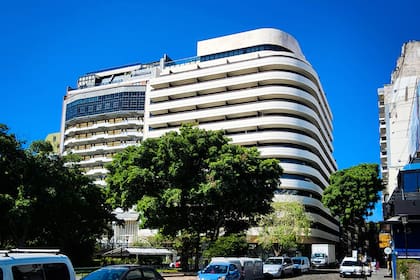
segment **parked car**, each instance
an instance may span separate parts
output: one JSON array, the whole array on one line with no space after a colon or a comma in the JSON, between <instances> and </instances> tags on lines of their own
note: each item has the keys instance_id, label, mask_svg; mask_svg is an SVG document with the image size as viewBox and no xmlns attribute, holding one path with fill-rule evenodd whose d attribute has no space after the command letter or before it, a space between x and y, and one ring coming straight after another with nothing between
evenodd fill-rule
<instances>
[{"instance_id":1,"label":"parked car","mask_svg":"<svg viewBox=\"0 0 420 280\"><path fill-rule=\"evenodd\" d=\"M54 280L58 279L63 280L75 280L76 276L71 262L68 257L62 254L59 254L59 250L41 249L13 249L11 250L0 250L0 279L10 280L17 279L37 279Z\"/></svg>"},{"instance_id":2,"label":"parked car","mask_svg":"<svg viewBox=\"0 0 420 280\"><path fill-rule=\"evenodd\" d=\"M270 257L265 260L263 267L263 272L272 275L273 278L279 278L283 277L287 275L294 275L294 272L293 267L294 269L293 263L290 257Z\"/></svg>"},{"instance_id":3,"label":"parked car","mask_svg":"<svg viewBox=\"0 0 420 280\"><path fill-rule=\"evenodd\" d=\"M310 271L310 266L311 268L310 262L308 257L300 256L302 257L293 257L292 260L294 267L294 271L299 274L306 273Z\"/></svg>"},{"instance_id":4,"label":"parked car","mask_svg":"<svg viewBox=\"0 0 420 280\"><path fill-rule=\"evenodd\" d=\"M81 279L84 280L139 280L143 279L154 280L164 280L164 278L154 269L150 267L146 267L138 265L123 264L121 265L111 265L100 268L90 273Z\"/></svg>"},{"instance_id":5,"label":"parked car","mask_svg":"<svg viewBox=\"0 0 420 280\"><path fill-rule=\"evenodd\" d=\"M348 277L346 276L353 277L355 276L360 277L364 277L364 273L363 266L362 262L358 260L355 258L349 257L345 257L342 261L340 267L340 277Z\"/></svg>"},{"instance_id":6,"label":"parked car","mask_svg":"<svg viewBox=\"0 0 420 280\"><path fill-rule=\"evenodd\" d=\"M370 258L367 258L365 262L364 260L363 264L362 262L364 274L365 275L369 277L373 276L372 275L373 269L372 263Z\"/></svg>"},{"instance_id":7,"label":"parked car","mask_svg":"<svg viewBox=\"0 0 420 280\"><path fill-rule=\"evenodd\" d=\"M223 261L232 263L236 265L240 272L241 276L241 280L253 280L257 279L260 280L264 278L263 271L263 263L262 259L258 258L242 257L213 257L210 262L212 263L219 261Z\"/></svg>"},{"instance_id":8,"label":"parked car","mask_svg":"<svg viewBox=\"0 0 420 280\"><path fill-rule=\"evenodd\" d=\"M217 280L221 279L228 280L238 280L242 277L240 271L236 265L230 262L226 261L214 261L216 262L212 262L202 270L198 272L197 279L200 280Z\"/></svg>"}]
</instances>

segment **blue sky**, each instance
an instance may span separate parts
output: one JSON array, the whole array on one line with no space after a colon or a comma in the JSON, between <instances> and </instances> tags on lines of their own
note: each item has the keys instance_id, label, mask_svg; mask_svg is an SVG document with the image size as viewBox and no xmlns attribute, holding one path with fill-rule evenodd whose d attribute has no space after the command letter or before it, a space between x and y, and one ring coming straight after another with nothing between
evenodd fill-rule
<instances>
[{"instance_id":1,"label":"blue sky","mask_svg":"<svg viewBox=\"0 0 420 280\"><path fill-rule=\"evenodd\" d=\"M347 1L319 0L199 1L136 1L132 0L108 1L60 1L46 0L34 1L24 0L20 1L3 1L0 13L0 24L2 28L0 51L0 75L2 79L1 96L0 123L5 123L19 139L29 142L45 138L48 133L59 132L63 97L67 86L75 87L79 76L92 71L139 62L144 63L159 60L166 52L173 60L195 56L197 41L263 27L277 28L289 33L297 39L304 54L319 75L334 117L334 153L339 169L347 168L362 163L379 163L379 150L377 89L390 82L390 76L400 54L403 43L412 40L420 40L420 0L363 0ZM380 219L379 213L372 219Z\"/></svg>"}]
</instances>

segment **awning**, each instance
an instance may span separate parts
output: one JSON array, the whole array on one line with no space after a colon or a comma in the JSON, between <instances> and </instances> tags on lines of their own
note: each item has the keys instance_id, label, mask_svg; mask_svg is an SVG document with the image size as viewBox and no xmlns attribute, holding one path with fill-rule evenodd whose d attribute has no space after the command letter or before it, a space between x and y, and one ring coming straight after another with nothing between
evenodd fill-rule
<instances>
[{"instance_id":1,"label":"awning","mask_svg":"<svg viewBox=\"0 0 420 280\"><path fill-rule=\"evenodd\" d=\"M172 256L176 255L176 252L163 248L143 248L129 247L125 248L119 247L121 248L116 248L112 250L108 251L103 254L103 256L117 256L115 257L121 256L125 257L130 255L143 256Z\"/></svg>"},{"instance_id":2,"label":"awning","mask_svg":"<svg viewBox=\"0 0 420 280\"><path fill-rule=\"evenodd\" d=\"M390 224L397 223L401 223L401 217L399 216L394 216L390 218L385 221L385 222Z\"/></svg>"}]
</instances>

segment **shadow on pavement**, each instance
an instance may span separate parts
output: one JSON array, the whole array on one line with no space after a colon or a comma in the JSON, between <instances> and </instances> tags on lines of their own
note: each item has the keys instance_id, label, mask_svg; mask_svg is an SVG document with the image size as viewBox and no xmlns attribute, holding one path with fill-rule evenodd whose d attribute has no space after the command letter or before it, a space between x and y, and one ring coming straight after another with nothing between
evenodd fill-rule
<instances>
[{"instance_id":1,"label":"shadow on pavement","mask_svg":"<svg viewBox=\"0 0 420 280\"><path fill-rule=\"evenodd\" d=\"M312 274L335 274L339 273L339 270L337 269L311 269L309 273Z\"/></svg>"}]
</instances>

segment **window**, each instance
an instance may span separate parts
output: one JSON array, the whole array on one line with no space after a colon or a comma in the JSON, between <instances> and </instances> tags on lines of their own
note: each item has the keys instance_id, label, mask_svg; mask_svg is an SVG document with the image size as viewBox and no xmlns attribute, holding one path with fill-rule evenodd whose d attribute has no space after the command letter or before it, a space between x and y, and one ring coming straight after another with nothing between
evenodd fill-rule
<instances>
[{"instance_id":1,"label":"window","mask_svg":"<svg viewBox=\"0 0 420 280\"><path fill-rule=\"evenodd\" d=\"M3 280L3 272L1 268L0 269L0 280Z\"/></svg>"},{"instance_id":2,"label":"window","mask_svg":"<svg viewBox=\"0 0 420 280\"><path fill-rule=\"evenodd\" d=\"M69 270L68 272L67 266L63 263L49 263L43 265L46 280L65 279L70 279Z\"/></svg>"},{"instance_id":3,"label":"window","mask_svg":"<svg viewBox=\"0 0 420 280\"><path fill-rule=\"evenodd\" d=\"M76 118L117 111L123 110L128 111L140 111L144 110L144 106L145 92L120 92L122 93L111 94L90 98L81 99L68 103L66 107L66 121Z\"/></svg>"},{"instance_id":4,"label":"window","mask_svg":"<svg viewBox=\"0 0 420 280\"><path fill-rule=\"evenodd\" d=\"M159 280L161 279L160 275L156 273L153 269L143 268L143 279L152 280Z\"/></svg>"},{"instance_id":5,"label":"window","mask_svg":"<svg viewBox=\"0 0 420 280\"><path fill-rule=\"evenodd\" d=\"M399 176L400 184L405 192L419 192L420 190L420 174L419 170L415 169L411 170L405 170L400 172Z\"/></svg>"},{"instance_id":6,"label":"window","mask_svg":"<svg viewBox=\"0 0 420 280\"><path fill-rule=\"evenodd\" d=\"M12 267L13 279L18 280L54 280L58 279L63 280L70 280L70 275L66 264L62 263L48 263L46 264L40 264L18 265Z\"/></svg>"},{"instance_id":7,"label":"window","mask_svg":"<svg viewBox=\"0 0 420 280\"><path fill-rule=\"evenodd\" d=\"M142 278L142 276L141 271L140 271L136 269L137 270L132 270L127 273L126 278L128 280L141 280Z\"/></svg>"}]
</instances>

